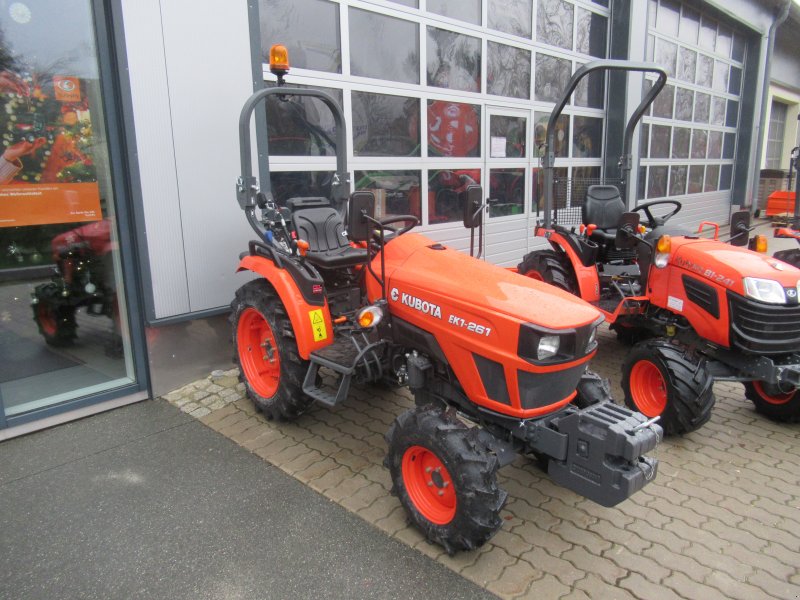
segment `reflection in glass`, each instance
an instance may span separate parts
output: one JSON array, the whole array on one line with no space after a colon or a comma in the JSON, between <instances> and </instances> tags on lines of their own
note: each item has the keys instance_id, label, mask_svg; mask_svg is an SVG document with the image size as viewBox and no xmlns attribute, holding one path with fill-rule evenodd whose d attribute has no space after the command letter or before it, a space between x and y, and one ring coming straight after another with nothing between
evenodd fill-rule
<instances>
[{"instance_id":1,"label":"reflection in glass","mask_svg":"<svg viewBox=\"0 0 800 600\"><path fill-rule=\"evenodd\" d=\"M679 48L678 60L677 79L691 83L695 82L695 74L697 58L697 53L694 51L684 47Z\"/></svg>"},{"instance_id":2,"label":"reflection in glass","mask_svg":"<svg viewBox=\"0 0 800 600\"><path fill-rule=\"evenodd\" d=\"M574 104L577 106L595 108L604 108L605 73L601 71L594 71L581 79L573 94Z\"/></svg>"},{"instance_id":3,"label":"reflection in glass","mask_svg":"<svg viewBox=\"0 0 800 600\"><path fill-rule=\"evenodd\" d=\"M568 148L570 121L569 116L561 114L556 122L556 129L554 137L555 145L554 152L556 157L567 157ZM544 155L544 145L546 142L547 126L549 121L550 112L534 112L535 123L534 128L534 155L540 157Z\"/></svg>"},{"instance_id":4,"label":"reflection in glass","mask_svg":"<svg viewBox=\"0 0 800 600\"><path fill-rule=\"evenodd\" d=\"M732 44L732 32L727 28L720 26L718 33L716 45L716 53L726 58L730 57Z\"/></svg>"},{"instance_id":5,"label":"reflection in glass","mask_svg":"<svg viewBox=\"0 0 800 600\"><path fill-rule=\"evenodd\" d=\"M672 149L671 158L688 159L689 157L691 131L689 128L675 127L673 131Z\"/></svg>"},{"instance_id":6,"label":"reflection in glass","mask_svg":"<svg viewBox=\"0 0 800 600\"><path fill-rule=\"evenodd\" d=\"M544 210L544 173L542 169L535 167L532 171L532 187L531 208L532 212L537 213ZM558 183L568 179L568 167L558 167L553 169L554 189L553 208L560 209L567 207L567 199L565 194L558 192L566 188Z\"/></svg>"},{"instance_id":7,"label":"reflection in glass","mask_svg":"<svg viewBox=\"0 0 800 600\"><path fill-rule=\"evenodd\" d=\"M704 123L708 123L710 115L710 95L698 92L697 92L695 97L694 118L694 122Z\"/></svg>"},{"instance_id":8,"label":"reflection in glass","mask_svg":"<svg viewBox=\"0 0 800 600\"><path fill-rule=\"evenodd\" d=\"M688 194L700 193L703 191L704 183L704 165L690 165L689 175Z\"/></svg>"},{"instance_id":9,"label":"reflection in glass","mask_svg":"<svg viewBox=\"0 0 800 600\"><path fill-rule=\"evenodd\" d=\"M728 87L729 65L721 61L716 61L715 64L713 80L713 89L716 91L724 92L728 91Z\"/></svg>"},{"instance_id":10,"label":"reflection in glass","mask_svg":"<svg viewBox=\"0 0 800 600\"><path fill-rule=\"evenodd\" d=\"M721 165L720 174L719 191L730 190L732 183L732 178L733 166L729 164L725 165Z\"/></svg>"},{"instance_id":11,"label":"reflection in glass","mask_svg":"<svg viewBox=\"0 0 800 600\"><path fill-rule=\"evenodd\" d=\"M495 217L522 214L524 210L525 171L521 168L505 168L503 169L490 169L489 196L489 217Z\"/></svg>"},{"instance_id":12,"label":"reflection in glass","mask_svg":"<svg viewBox=\"0 0 800 600\"><path fill-rule=\"evenodd\" d=\"M573 5L562 0L538 0L537 23L537 41L543 43L569 50L573 49L573 29L574 9ZM585 23L591 23L590 19Z\"/></svg>"},{"instance_id":13,"label":"reflection in glass","mask_svg":"<svg viewBox=\"0 0 800 600\"><path fill-rule=\"evenodd\" d=\"M409 7L416 8L418 8L418 0L388 0L391 2Z\"/></svg>"},{"instance_id":14,"label":"reflection in glass","mask_svg":"<svg viewBox=\"0 0 800 600\"><path fill-rule=\"evenodd\" d=\"M723 159L730 159L734 158L735 149L736 141L736 133L724 133L723 150Z\"/></svg>"},{"instance_id":15,"label":"reflection in glass","mask_svg":"<svg viewBox=\"0 0 800 600\"><path fill-rule=\"evenodd\" d=\"M600 58L605 58L606 54L608 21L606 17L579 7L577 10L576 52L578 52Z\"/></svg>"},{"instance_id":16,"label":"reflection in glass","mask_svg":"<svg viewBox=\"0 0 800 600\"><path fill-rule=\"evenodd\" d=\"M535 81L535 100L553 102L557 101L563 91L565 86L571 75L571 63L569 60L541 54L537 54L535 65L536 74Z\"/></svg>"},{"instance_id":17,"label":"reflection in glass","mask_svg":"<svg viewBox=\"0 0 800 600\"><path fill-rule=\"evenodd\" d=\"M691 159L706 159L708 132L704 130L699 130L695 129L692 133Z\"/></svg>"},{"instance_id":18,"label":"reflection in glass","mask_svg":"<svg viewBox=\"0 0 800 600\"><path fill-rule=\"evenodd\" d=\"M737 33L738 34L734 34L732 48L732 59L743 63L744 57L746 44L745 39L742 35Z\"/></svg>"},{"instance_id":19,"label":"reflection in glass","mask_svg":"<svg viewBox=\"0 0 800 600\"><path fill-rule=\"evenodd\" d=\"M420 99L352 91L352 113L354 156L420 156L420 135L419 131L420 113Z\"/></svg>"},{"instance_id":20,"label":"reflection in glass","mask_svg":"<svg viewBox=\"0 0 800 600\"><path fill-rule=\"evenodd\" d=\"M672 119L673 115L673 105L675 93L675 86L668 84L664 86L664 87L653 103L652 113L654 117L658 117Z\"/></svg>"},{"instance_id":21,"label":"reflection in glass","mask_svg":"<svg viewBox=\"0 0 800 600\"><path fill-rule=\"evenodd\" d=\"M701 28L699 38L699 46L711 51L715 51L716 33L716 24L705 16L701 19Z\"/></svg>"},{"instance_id":22,"label":"reflection in glass","mask_svg":"<svg viewBox=\"0 0 800 600\"><path fill-rule=\"evenodd\" d=\"M640 150L641 158L649 158L649 139L650 125L645 123L641 125Z\"/></svg>"},{"instance_id":23,"label":"reflection in glass","mask_svg":"<svg viewBox=\"0 0 800 600\"><path fill-rule=\"evenodd\" d=\"M680 40L692 44L696 44L697 42L700 23L700 14L692 9L684 6L680 24L680 29L679 36Z\"/></svg>"},{"instance_id":24,"label":"reflection in glass","mask_svg":"<svg viewBox=\"0 0 800 600\"><path fill-rule=\"evenodd\" d=\"M419 30L417 24L404 20L350 7L349 12L350 52L350 69L352 75L416 84L419 84Z\"/></svg>"},{"instance_id":25,"label":"reflection in glass","mask_svg":"<svg viewBox=\"0 0 800 600\"><path fill-rule=\"evenodd\" d=\"M720 159L722 156L723 133L718 131L710 131L708 139L708 159Z\"/></svg>"},{"instance_id":26,"label":"reflection in glass","mask_svg":"<svg viewBox=\"0 0 800 600\"><path fill-rule=\"evenodd\" d=\"M698 58L696 84L711 89L713 81L713 75L714 59L703 54L700 54Z\"/></svg>"},{"instance_id":27,"label":"reflection in glass","mask_svg":"<svg viewBox=\"0 0 800 600\"><path fill-rule=\"evenodd\" d=\"M335 123L330 110L321 100L308 97L288 96L283 100L271 95L266 102L269 150L271 154L289 156L335 156ZM342 90L312 86L301 86L330 93L342 106ZM290 88L302 87L288 83L283 87ZM273 87L276 85L268 82L266 87Z\"/></svg>"},{"instance_id":28,"label":"reflection in glass","mask_svg":"<svg viewBox=\"0 0 800 600\"><path fill-rule=\"evenodd\" d=\"M655 125L651 125L651 139L650 158L669 158L670 154L670 147L671 129L669 126Z\"/></svg>"},{"instance_id":29,"label":"reflection in glass","mask_svg":"<svg viewBox=\"0 0 800 600\"><path fill-rule=\"evenodd\" d=\"M572 150L572 158L597 158L601 157L602 143L602 127L603 121L599 118L579 116L574 116L574 130Z\"/></svg>"},{"instance_id":30,"label":"reflection in glass","mask_svg":"<svg viewBox=\"0 0 800 600\"><path fill-rule=\"evenodd\" d=\"M674 77L676 73L676 66L678 46L674 43L668 42L658 37L655 42L655 62L662 66L670 77Z\"/></svg>"},{"instance_id":31,"label":"reflection in glass","mask_svg":"<svg viewBox=\"0 0 800 600\"><path fill-rule=\"evenodd\" d=\"M712 100L711 123L714 125L723 126L725 121L726 106L726 102L725 98L715 97Z\"/></svg>"},{"instance_id":32,"label":"reflection in glass","mask_svg":"<svg viewBox=\"0 0 800 600\"><path fill-rule=\"evenodd\" d=\"M410 214L415 216L421 220L420 186L421 172L417 170L393 170L388 171L376 170L372 171L355 171L355 190L372 190L375 196L375 218L382 218L388 215L403 215Z\"/></svg>"},{"instance_id":33,"label":"reflection in glass","mask_svg":"<svg viewBox=\"0 0 800 600\"><path fill-rule=\"evenodd\" d=\"M688 168L684 165L679 166L671 166L670 169L669 192L669 196L680 196L686 194L687 178Z\"/></svg>"},{"instance_id":34,"label":"reflection in glass","mask_svg":"<svg viewBox=\"0 0 800 600\"><path fill-rule=\"evenodd\" d=\"M477 38L437 28L427 27L427 85L438 87L471 92L481 92L481 41Z\"/></svg>"},{"instance_id":35,"label":"reflection in glass","mask_svg":"<svg viewBox=\"0 0 800 600\"><path fill-rule=\"evenodd\" d=\"M491 157L497 158L526 157L526 119L522 117L516 117L496 115L492 115L490 119Z\"/></svg>"},{"instance_id":36,"label":"reflection in glass","mask_svg":"<svg viewBox=\"0 0 800 600\"><path fill-rule=\"evenodd\" d=\"M732 100L728 100L726 113L725 126L730 127L737 127L739 104L737 101Z\"/></svg>"},{"instance_id":37,"label":"reflection in glass","mask_svg":"<svg viewBox=\"0 0 800 600\"><path fill-rule=\"evenodd\" d=\"M532 36L532 0L488 0L488 28L530 39Z\"/></svg>"},{"instance_id":38,"label":"reflection in glass","mask_svg":"<svg viewBox=\"0 0 800 600\"><path fill-rule=\"evenodd\" d=\"M656 28L661 33L674 38L678 35L680 15L680 3L674 0L661 0L657 15Z\"/></svg>"},{"instance_id":39,"label":"reflection in glass","mask_svg":"<svg viewBox=\"0 0 800 600\"><path fill-rule=\"evenodd\" d=\"M270 180L276 203L281 206L286 206L288 200L297 197L323 197L330 198L331 188L334 172L320 171L302 171L280 172L272 170L270 174Z\"/></svg>"},{"instance_id":40,"label":"reflection in glass","mask_svg":"<svg viewBox=\"0 0 800 600\"><path fill-rule=\"evenodd\" d=\"M325 0L259 0L260 29L262 56L265 63L269 63L269 48L276 43L281 43L288 49L292 67L337 73L342 73L339 16L339 5Z\"/></svg>"},{"instance_id":41,"label":"reflection in glass","mask_svg":"<svg viewBox=\"0 0 800 600\"><path fill-rule=\"evenodd\" d=\"M705 179L704 192L712 192L717 191L717 184L719 177L720 169L720 165L708 165L706 169Z\"/></svg>"},{"instance_id":42,"label":"reflection in glass","mask_svg":"<svg viewBox=\"0 0 800 600\"><path fill-rule=\"evenodd\" d=\"M481 169L446 169L429 171L428 186L428 224L435 224L462 221L463 215L464 195L468 186L472 184L480 184L481 178Z\"/></svg>"},{"instance_id":43,"label":"reflection in glass","mask_svg":"<svg viewBox=\"0 0 800 600\"><path fill-rule=\"evenodd\" d=\"M693 113L694 93L690 90L682 88L677 88L676 96L675 119L685 121L691 121Z\"/></svg>"},{"instance_id":44,"label":"reflection in glass","mask_svg":"<svg viewBox=\"0 0 800 600\"><path fill-rule=\"evenodd\" d=\"M741 93L742 69L735 67L731 67L730 72L730 76L728 89L728 93L738 95Z\"/></svg>"},{"instance_id":45,"label":"reflection in glass","mask_svg":"<svg viewBox=\"0 0 800 600\"><path fill-rule=\"evenodd\" d=\"M666 166L649 166L648 191L647 195L648 199L660 198L666 196L668 167Z\"/></svg>"},{"instance_id":46,"label":"reflection in glass","mask_svg":"<svg viewBox=\"0 0 800 600\"><path fill-rule=\"evenodd\" d=\"M426 7L427 11L433 13L455 19L479 25L481 24L481 0L427 0Z\"/></svg>"},{"instance_id":47,"label":"reflection in glass","mask_svg":"<svg viewBox=\"0 0 800 600\"><path fill-rule=\"evenodd\" d=\"M487 44L488 59L487 82L487 93L503 96L526 99L530 99L531 67L531 51L493 42L489 40Z\"/></svg>"},{"instance_id":48,"label":"reflection in glass","mask_svg":"<svg viewBox=\"0 0 800 600\"><path fill-rule=\"evenodd\" d=\"M645 199L645 195L647 178L647 167L640 166L638 170L637 187L637 193L636 197L637 201Z\"/></svg>"},{"instance_id":49,"label":"reflection in glass","mask_svg":"<svg viewBox=\"0 0 800 600\"><path fill-rule=\"evenodd\" d=\"M428 100L428 156L463 157L475 157L480 156L481 123L479 106L442 100Z\"/></svg>"}]
</instances>

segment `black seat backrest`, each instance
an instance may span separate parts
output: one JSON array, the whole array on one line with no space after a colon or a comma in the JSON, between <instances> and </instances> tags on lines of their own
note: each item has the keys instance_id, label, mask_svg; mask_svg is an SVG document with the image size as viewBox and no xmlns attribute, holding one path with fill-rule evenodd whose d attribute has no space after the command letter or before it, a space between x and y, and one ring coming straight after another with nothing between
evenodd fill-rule
<instances>
[{"instance_id":1,"label":"black seat backrest","mask_svg":"<svg viewBox=\"0 0 800 600\"><path fill-rule=\"evenodd\" d=\"M349 247L349 242L344 233L345 229L341 214L330 205L310 208L303 208L292 212L292 223L299 239L307 240L310 252L326 252L338 250L344 247Z\"/></svg>"},{"instance_id":2,"label":"black seat backrest","mask_svg":"<svg viewBox=\"0 0 800 600\"><path fill-rule=\"evenodd\" d=\"M626 210L625 204L617 187L612 185L594 185L588 187L586 200L582 210L582 220L585 225L593 224L602 230L613 229L618 227L621 219Z\"/></svg>"}]
</instances>

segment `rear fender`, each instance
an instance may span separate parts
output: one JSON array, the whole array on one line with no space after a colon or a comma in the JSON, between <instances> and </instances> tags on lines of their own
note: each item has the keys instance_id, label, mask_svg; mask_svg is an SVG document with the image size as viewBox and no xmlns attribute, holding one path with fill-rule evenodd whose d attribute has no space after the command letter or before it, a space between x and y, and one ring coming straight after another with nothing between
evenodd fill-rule
<instances>
[{"instance_id":1,"label":"rear fender","mask_svg":"<svg viewBox=\"0 0 800 600\"><path fill-rule=\"evenodd\" d=\"M276 291L280 298L291 322L300 355L303 359L308 360L312 351L321 349L333 343L333 330L329 307L323 297L322 305L313 305L307 302L295 281L287 269L278 268L270 259L261 256L246 255L241 260L236 272L251 271L264 277Z\"/></svg>"},{"instance_id":2,"label":"rear fender","mask_svg":"<svg viewBox=\"0 0 800 600\"><path fill-rule=\"evenodd\" d=\"M578 285L581 299L590 302L598 301L600 297L600 288L596 265L586 266L581 262L580 258L563 234L556 231L542 228L537 228L537 235L543 235L550 243L553 248L557 250L559 249L566 253L572 266Z\"/></svg>"}]
</instances>

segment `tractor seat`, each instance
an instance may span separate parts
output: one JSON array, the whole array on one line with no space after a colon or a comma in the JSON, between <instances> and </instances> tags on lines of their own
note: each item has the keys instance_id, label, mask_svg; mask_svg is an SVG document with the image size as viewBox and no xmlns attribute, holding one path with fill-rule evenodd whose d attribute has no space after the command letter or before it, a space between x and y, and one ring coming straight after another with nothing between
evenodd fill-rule
<instances>
[{"instance_id":1,"label":"tractor seat","mask_svg":"<svg viewBox=\"0 0 800 600\"><path fill-rule=\"evenodd\" d=\"M290 207L299 206L292 211L292 223L298 238L308 242L309 248L306 257L309 262L323 269L329 269L354 266L365 263L368 259L368 249L356 248L351 246L345 232L344 224L340 213L330 205L326 206L315 203L310 207L301 206L304 203L288 201Z\"/></svg>"},{"instance_id":2,"label":"tractor seat","mask_svg":"<svg viewBox=\"0 0 800 600\"><path fill-rule=\"evenodd\" d=\"M604 244L613 243L616 237L617 228L626 209L618 188L612 185L594 185L588 187L586 200L582 208L582 218L584 225L593 224L597 226L589 239Z\"/></svg>"}]
</instances>

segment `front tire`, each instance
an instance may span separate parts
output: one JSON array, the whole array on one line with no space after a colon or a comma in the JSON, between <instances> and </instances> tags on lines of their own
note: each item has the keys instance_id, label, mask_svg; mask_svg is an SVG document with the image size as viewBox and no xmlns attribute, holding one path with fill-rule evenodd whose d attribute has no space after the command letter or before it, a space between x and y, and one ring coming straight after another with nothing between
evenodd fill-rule
<instances>
[{"instance_id":1,"label":"front tire","mask_svg":"<svg viewBox=\"0 0 800 600\"><path fill-rule=\"evenodd\" d=\"M392 493L397 495L410 519L429 540L442 546L451 555L460 550L472 550L481 546L497 532L502 524L500 513L508 495L497 486L496 476L499 465L496 457L479 438L479 430L468 428L456 418L454 411L431 405L427 405L408 410L397 418L387 433L388 452L384 464L390 471L393 485Z\"/></svg>"},{"instance_id":2,"label":"front tire","mask_svg":"<svg viewBox=\"0 0 800 600\"><path fill-rule=\"evenodd\" d=\"M537 250L526 255L517 267L518 273L526 276L555 286L575 295L579 295L572 268L567 257L552 250Z\"/></svg>"},{"instance_id":3,"label":"front tire","mask_svg":"<svg viewBox=\"0 0 800 600\"><path fill-rule=\"evenodd\" d=\"M272 287L262 278L250 282L239 288L231 305L231 321L233 328L234 361L239 368L239 380L244 383L247 395L258 409L269 419L292 420L304 413L314 400L302 392L302 382L308 369L309 362L300 358L290 321L279 297Z\"/></svg>"},{"instance_id":4,"label":"front tire","mask_svg":"<svg viewBox=\"0 0 800 600\"><path fill-rule=\"evenodd\" d=\"M770 385L760 381L750 381L744 383L746 397L753 402L756 411L774 421L791 423L800 422L800 390L795 388L788 392L784 392L777 386Z\"/></svg>"},{"instance_id":5,"label":"front tire","mask_svg":"<svg viewBox=\"0 0 800 600\"><path fill-rule=\"evenodd\" d=\"M625 395L625 404L633 410L637 410L648 417L661 416L659 423L667 435L678 435L697 430L709 420L715 401L713 390L713 379L703 358L694 356L687 348L664 339L654 339L635 344L623 365L622 387Z\"/></svg>"}]
</instances>

